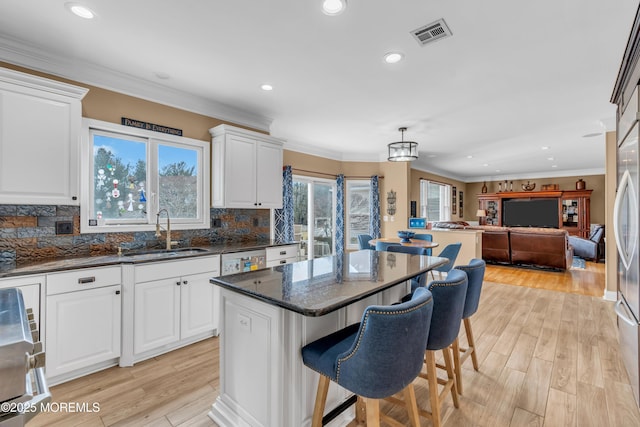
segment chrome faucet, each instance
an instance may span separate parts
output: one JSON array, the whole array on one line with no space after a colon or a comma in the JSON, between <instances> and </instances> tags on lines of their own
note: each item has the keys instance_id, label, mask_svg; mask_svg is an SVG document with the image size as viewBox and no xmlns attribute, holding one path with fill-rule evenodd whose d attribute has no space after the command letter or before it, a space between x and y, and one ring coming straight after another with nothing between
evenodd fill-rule
<instances>
[{"instance_id":1,"label":"chrome faucet","mask_svg":"<svg viewBox=\"0 0 640 427\"><path fill-rule=\"evenodd\" d=\"M165 230L166 232L166 250L172 250L172 244L178 243L171 240L171 235L170 218L168 210L163 208L158 211L157 214L156 229L155 236L159 238L161 235L161 231L162 227L160 225L160 214L164 211L167 216L167 226Z\"/></svg>"}]
</instances>

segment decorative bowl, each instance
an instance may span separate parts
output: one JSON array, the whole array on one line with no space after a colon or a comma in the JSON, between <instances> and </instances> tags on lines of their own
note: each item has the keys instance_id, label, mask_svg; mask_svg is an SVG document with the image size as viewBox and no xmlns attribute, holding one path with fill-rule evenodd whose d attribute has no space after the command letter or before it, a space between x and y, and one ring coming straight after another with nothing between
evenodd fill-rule
<instances>
[{"instance_id":1,"label":"decorative bowl","mask_svg":"<svg viewBox=\"0 0 640 427\"><path fill-rule=\"evenodd\" d=\"M530 181L527 181L527 184L522 184L522 189L525 191L533 191L535 188L536 184L534 183L530 183Z\"/></svg>"},{"instance_id":2,"label":"decorative bowl","mask_svg":"<svg viewBox=\"0 0 640 427\"><path fill-rule=\"evenodd\" d=\"M398 231L397 234L400 239L401 239L401 243L409 243L411 238L413 238L415 236L415 232L407 231Z\"/></svg>"}]
</instances>

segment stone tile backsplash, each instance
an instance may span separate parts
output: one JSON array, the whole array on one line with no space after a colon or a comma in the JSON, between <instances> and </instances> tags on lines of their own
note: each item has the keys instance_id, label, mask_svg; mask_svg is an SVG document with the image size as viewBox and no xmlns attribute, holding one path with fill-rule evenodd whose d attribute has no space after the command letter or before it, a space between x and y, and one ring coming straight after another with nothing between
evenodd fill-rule
<instances>
[{"instance_id":1,"label":"stone tile backsplash","mask_svg":"<svg viewBox=\"0 0 640 427\"><path fill-rule=\"evenodd\" d=\"M143 232L98 233L80 234L80 210L78 206L32 205L0 205L0 262L27 263L62 257L90 256L116 254L118 246L128 249L162 249L165 243L164 237L156 238L153 231ZM216 228L189 230L172 230L172 239L180 242L180 246L207 246L233 241L268 241L270 237L270 213L268 209L229 209L211 208L211 218L220 218L221 226ZM55 225L56 221L72 221L74 225L73 235L56 235Z\"/></svg>"}]
</instances>

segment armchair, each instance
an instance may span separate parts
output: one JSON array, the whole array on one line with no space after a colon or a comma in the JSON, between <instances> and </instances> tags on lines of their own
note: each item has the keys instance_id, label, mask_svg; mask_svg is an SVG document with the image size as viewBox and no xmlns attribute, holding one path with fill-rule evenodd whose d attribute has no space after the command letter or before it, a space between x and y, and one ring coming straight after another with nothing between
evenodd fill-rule
<instances>
[{"instance_id":1,"label":"armchair","mask_svg":"<svg viewBox=\"0 0 640 427\"><path fill-rule=\"evenodd\" d=\"M600 247L604 234L604 225L600 224L596 224L592 226L590 235L588 239L586 239L576 236L569 236L569 243L573 248L574 255L596 262L598 261L601 255Z\"/></svg>"}]
</instances>

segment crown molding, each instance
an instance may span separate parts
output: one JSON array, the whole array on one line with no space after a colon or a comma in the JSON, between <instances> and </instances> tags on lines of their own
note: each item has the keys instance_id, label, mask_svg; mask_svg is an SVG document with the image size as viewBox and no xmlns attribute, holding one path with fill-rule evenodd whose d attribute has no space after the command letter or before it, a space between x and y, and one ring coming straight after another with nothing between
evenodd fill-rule
<instances>
[{"instance_id":1,"label":"crown molding","mask_svg":"<svg viewBox=\"0 0 640 427\"><path fill-rule=\"evenodd\" d=\"M76 81L82 83L125 94L176 108L264 131L269 131L273 119L268 117L246 111L218 102L161 85L157 83L88 62L82 62L59 55L46 52L36 47L5 36L0 36L0 60L37 71Z\"/></svg>"}]
</instances>

